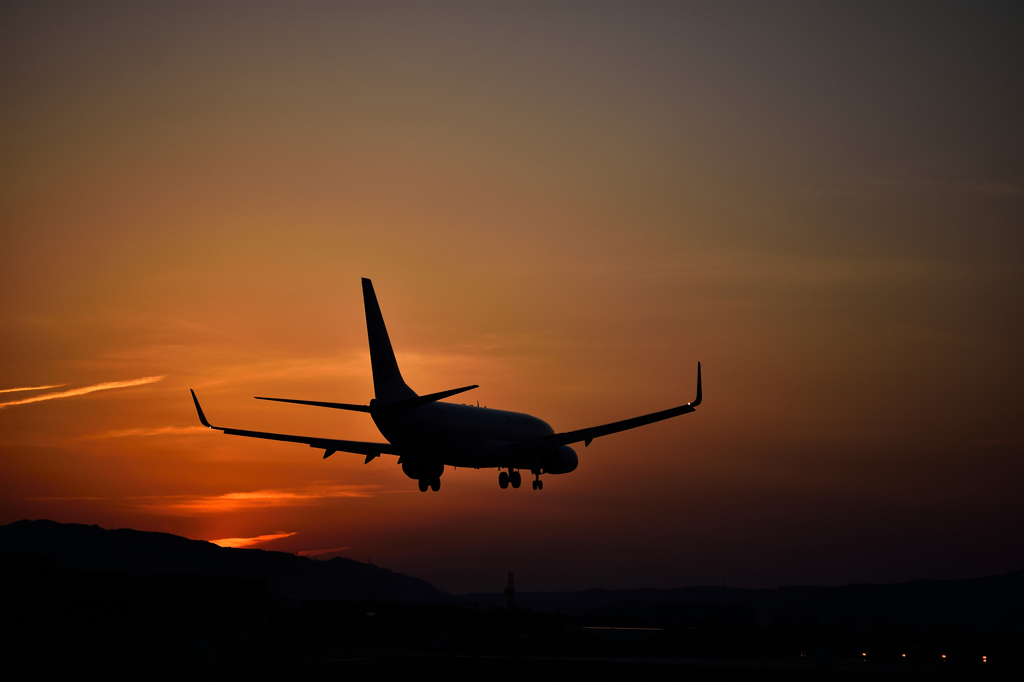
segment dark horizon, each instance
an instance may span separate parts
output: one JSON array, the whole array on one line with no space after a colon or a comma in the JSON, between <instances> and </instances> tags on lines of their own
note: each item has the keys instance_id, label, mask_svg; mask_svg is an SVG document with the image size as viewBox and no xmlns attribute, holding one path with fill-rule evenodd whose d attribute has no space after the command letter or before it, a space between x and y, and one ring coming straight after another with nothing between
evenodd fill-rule
<instances>
[{"instance_id":1,"label":"dark horizon","mask_svg":"<svg viewBox=\"0 0 1024 682\"><path fill-rule=\"evenodd\" d=\"M365 565L387 574L411 578L422 585L430 585L417 576L405 576L368 560L363 562L339 555L322 556L305 556L262 548L231 548L167 533L124 528L104 528L95 524L61 523L46 519L23 520L0 526L0 553L9 559L16 555L52 556L56 568L67 570L87 570L102 569L150 574L168 572L205 573L211 570L221 575L245 575L243 554L254 557L279 555L316 563L328 563L337 559L352 565ZM675 593L691 590L717 590L723 593L758 593L805 588L821 591L837 591L845 588L902 586L925 583L965 583L1018 576L1024 585L1024 566L1004 573L948 580L933 579L925 576L905 581L886 583L853 583L837 586L786 584L763 588L748 588L724 585L680 585L666 588L642 587L621 589L593 587L567 591L540 591L518 590L517 595L579 595L583 593L604 593L609 595ZM446 593L431 585L431 589L454 599L492 595L502 602L505 598L503 575L495 576L495 589L491 591L459 593ZM219 552L222 557L235 556L228 569L210 558ZM101 537L118 535L119 539L97 544L95 532ZM205 553L196 554L194 547L206 547Z\"/></svg>"}]
</instances>

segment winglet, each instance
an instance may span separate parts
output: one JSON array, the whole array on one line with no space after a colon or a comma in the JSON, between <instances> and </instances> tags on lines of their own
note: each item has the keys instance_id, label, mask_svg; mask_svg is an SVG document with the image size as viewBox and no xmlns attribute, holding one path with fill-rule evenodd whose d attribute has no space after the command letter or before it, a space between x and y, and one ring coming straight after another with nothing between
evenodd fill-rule
<instances>
[{"instance_id":1,"label":"winglet","mask_svg":"<svg viewBox=\"0 0 1024 682\"><path fill-rule=\"evenodd\" d=\"M193 390L189 389L191 394L201 423L208 428L213 428L206 418L204 414L197 398Z\"/></svg>"},{"instance_id":2,"label":"winglet","mask_svg":"<svg viewBox=\"0 0 1024 682\"><path fill-rule=\"evenodd\" d=\"M697 388L696 397L694 401L690 403L690 406L695 407L701 404L702 398L701 366L700 362L698 362L697 383Z\"/></svg>"}]
</instances>

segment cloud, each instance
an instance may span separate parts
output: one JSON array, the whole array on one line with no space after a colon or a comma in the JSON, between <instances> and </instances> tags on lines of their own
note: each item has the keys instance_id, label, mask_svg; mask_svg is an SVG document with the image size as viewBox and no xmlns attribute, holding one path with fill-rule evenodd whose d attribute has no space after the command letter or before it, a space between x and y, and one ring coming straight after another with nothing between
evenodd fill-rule
<instances>
[{"instance_id":1,"label":"cloud","mask_svg":"<svg viewBox=\"0 0 1024 682\"><path fill-rule=\"evenodd\" d=\"M188 426L184 427L176 426L164 426L166 427L128 429L107 431L99 433L82 436L82 438L93 439L113 438L143 436L182 435L189 435L203 433L205 434L211 432L208 428L201 426Z\"/></svg>"},{"instance_id":2,"label":"cloud","mask_svg":"<svg viewBox=\"0 0 1024 682\"><path fill-rule=\"evenodd\" d=\"M132 380L103 383L65 391L44 394L25 399L0 403L0 408L61 398L73 397L99 391L143 385L161 381L165 376L152 376Z\"/></svg>"},{"instance_id":3,"label":"cloud","mask_svg":"<svg viewBox=\"0 0 1024 682\"><path fill-rule=\"evenodd\" d=\"M103 497L95 496L68 496L64 497L31 497L26 499L34 501L104 501L108 499Z\"/></svg>"},{"instance_id":4,"label":"cloud","mask_svg":"<svg viewBox=\"0 0 1024 682\"><path fill-rule=\"evenodd\" d=\"M247 492L235 492L211 496L170 496L139 498L142 507L157 513L178 516L189 516L203 514L236 512L257 508L299 506L313 504L325 499L336 498L370 497L379 492L373 486L345 485L330 485L297 490L263 490Z\"/></svg>"},{"instance_id":5,"label":"cloud","mask_svg":"<svg viewBox=\"0 0 1024 682\"><path fill-rule=\"evenodd\" d=\"M292 536L296 534L295 532L280 532L276 533L246 538L227 538L215 540L209 541L221 547L238 548L244 548Z\"/></svg>"},{"instance_id":6,"label":"cloud","mask_svg":"<svg viewBox=\"0 0 1024 682\"><path fill-rule=\"evenodd\" d=\"M298 552L298 556L307 557L315 557L330 554L334 554L346 551L351 549L351 547L347 546L345 547L339 547L326 549L306 550Z\"/></svg>"},{"instance_id":7,"label":"cloud","mask_svg":"<svg viewBox=\"0 0 1024 682\"><path fill-rule=\"evenodd\" d=\"M329 499L348 498L366 498L381 494L410 492L406 490L383 490L373 485L323 485L291 490L275 490L271 489L243 492L234 492L218 495L175 495L116 497L35 497L27 499L43 501L92 501L112 503L125 507L161 515L184 517L195 517L210 514L241 512L263 508L304 506L317 504Z\"/></svg>"},{"instance_id":8,"label":"cloud","mask_svg":"<svg viewBox=\"0 0 1024 682\"><path fill-rule=\"evenodd\" d=\"M27 387L10 388L6 389L0 389L0 393L5 393L27 391L43 390L48 389L61 387L68 384L58 384L56 385L50 385Z\"/></svg>"}]
</instances>

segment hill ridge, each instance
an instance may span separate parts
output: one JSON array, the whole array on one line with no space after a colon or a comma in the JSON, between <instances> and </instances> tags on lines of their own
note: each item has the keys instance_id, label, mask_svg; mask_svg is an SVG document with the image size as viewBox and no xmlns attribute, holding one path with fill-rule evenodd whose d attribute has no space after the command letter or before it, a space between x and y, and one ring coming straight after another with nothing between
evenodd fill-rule
<instances>
[{"instance_id":1,"label":"hill ridge","mask_svg":"<svg viewBox=\"0 0 1024 682\"><path fill-rule=\"evenodd\" d=\"M409 603L450 603L453 598L421 579L340 557L325 562L282 552L252 548L225 548L203 540L195 540L168 533L130 529L105 529L96 525L60 523L48 520L23 520L0 527L0 552L11 553L52 555L58 568L66 570L114 571L138 574L158 574L177 573L219 577L264 579L269 596L287 599L331 599L349 601L389 601Z\"/></svg>"}]
</instances>

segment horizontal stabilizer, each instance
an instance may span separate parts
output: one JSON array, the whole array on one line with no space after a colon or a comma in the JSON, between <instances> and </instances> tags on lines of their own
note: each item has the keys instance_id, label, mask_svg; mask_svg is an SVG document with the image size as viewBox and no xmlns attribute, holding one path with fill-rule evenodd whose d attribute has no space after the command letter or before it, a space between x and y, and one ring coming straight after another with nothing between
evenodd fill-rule
<instances>
[{"instance_id":1,"label":"horizontal stabilizer","mask_svg":"<svg viewBox=\"0 0 1024 682\"><path fill-rule=\"evenodd\" d=\"M427 404L464 392L480 387L477 385L469 386L458 388L388 403L381 403L378 401L372 401L372 406L373 410L403 411Z\"/></svg>"},{"instance_id":2,"label":"horizontal stabilizer","mask_svg":"<svg viewBox=\"0 0 1024 682\"><path fill-rule=\"evenodd\" d=\"M372 401L372 405L361 405L318 401L261 397L255 397L255 399L305 405L316 406L369 413L376 411L404 411L433 402L479 387L478 384L392 402L383 402L376 400Z\"/></svg>"},{"instance_id":3,"label":"horizontal stabilizer","mask_svg":"<svg viewBox=\"0 0 1024 682\"><path fill-rule=\"evenodd\" d=\"M316 406L369 413L372 409L367 405L362 405L338 403L317 401L260 397L256 396L255 399L280 402Z\"/></svg>"}]
</instances>

